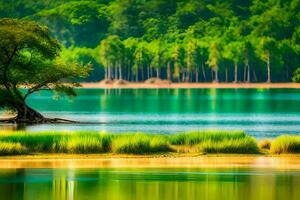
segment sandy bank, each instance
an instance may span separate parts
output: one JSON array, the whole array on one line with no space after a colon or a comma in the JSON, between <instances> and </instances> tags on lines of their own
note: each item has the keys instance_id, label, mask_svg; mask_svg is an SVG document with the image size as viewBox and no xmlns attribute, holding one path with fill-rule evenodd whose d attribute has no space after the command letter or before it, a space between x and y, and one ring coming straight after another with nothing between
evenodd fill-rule
<instances>
[{"instance_id":1,"label":"sandy bank","mask_svg":"<svg viewBox=\"0 0 300 200\"><path fill-rule=\"evenodd\" d=\"M98 82L100 83L94 82L96 83L82 83L82 88L108 88L106 89L115 88L124 88L135 89L142 88L140 89L153 88L300 88L300 83L182 83L160 84L138 83L128 83L123 85L113 84L105 84Z\"/></svg>"},{"instance_id":2,"label":"sandy bank","mask_svg":"<svg viewBox=\"0 0 300 200\"><path fill-rule=\"evenodd\" d=\"M191 155L171 154L163 156L142 156L120 155L102 154L104 155L73 155L57 154L53 155L24 156L4 157L0 157L0 169L11 168L241 168L264 169L289 170L300 170L300 155L271 156L261 155L256 156L254 155Z\"/></svg>"}]
</instances>

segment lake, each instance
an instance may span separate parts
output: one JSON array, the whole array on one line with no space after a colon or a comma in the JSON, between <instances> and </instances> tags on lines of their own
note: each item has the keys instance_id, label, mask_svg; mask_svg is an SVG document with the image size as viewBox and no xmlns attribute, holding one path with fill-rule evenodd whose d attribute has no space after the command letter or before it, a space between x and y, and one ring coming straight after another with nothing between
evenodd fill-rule
<instances>
[{"instance_id":1,"label":"lake","mask_svg":"<svg viewBox=\"0 0 300 200\"><path fill-rule=\"evenodd\" d=\"M298 134L300 129L300 89L217 89L214 88L210 89L77 89L78 97L71 99L63 97L57 99L56 95L49 91L43 91L34 95L27 100L29 104L40 111L45 115L51 117L57 117L89 122L103 122L107 124L91 125L78 124L74 125L38 125L25 127L25 129L34 131L45 130L96 130L116 132L124 132L139 131L153 133L169 133L193 130L219 129L226 130L243 130L252 135L258 138L269 137L274 137L283 134Z\"/></svg>"},{"instance_id":2,"label":"lake","mask_svg":"<svg viewBox=\"0 0 300 200\"><path fill-rule=\"evenodd\" d=\"M299 188L300 180L300 171L283 171L240 169L236 168L226 169L138 169L71 169L22 169L0 170L0 195L1 199L23 200L29 200L33 199L44 200L52 199L61 200L74 200L72 199L89 200L100 199L107 200L130 200L134 199L153 200L163 199L182 200L204 199L215 200L225 199L232 200L260 200L285 199L294 200L299 199L300 192Z\"/></svg>"}]
</instances>

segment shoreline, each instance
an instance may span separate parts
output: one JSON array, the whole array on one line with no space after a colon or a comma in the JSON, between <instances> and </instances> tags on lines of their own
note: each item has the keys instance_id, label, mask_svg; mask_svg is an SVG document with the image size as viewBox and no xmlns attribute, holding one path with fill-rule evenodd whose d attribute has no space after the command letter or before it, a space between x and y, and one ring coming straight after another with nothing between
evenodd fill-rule
<instances>
[{"instance_id":1,"label":"shoreline","mask_svg":"<svg viewBox=\"0 0 300 200\"><path fill-rule=\"evenodd\" d=\"M293 82L285 83L173 83L167 84L169 83L154 84L139 82L141 83L136 83L132 82L124 84L113 84L115 83L107 84L99 82L91 82L89 83L81 83L81 87L78 88L88 88L111 89L157 89L183 89L192 88L199 89L204 88L202 89L209 88L229 88L227 89L250 88L264 89L275 88L281 89L285 88L298 89L300 88L300 83L291 83Z\"/></svg>"},{"instance_id":2,"label":"shoreline","mask_svg":"<svg viewBox=\"0 0 300 200\"><path fill-rule=\"evenodd\" d=\"M159 168L164 169L173 168L184 168L188 169L205 168L240 168L263 169L286 170L300 170L300 155L298 154L293 155L289 154L277 156L265 155L236 155L214 154L211 155L183 154L151 155L151 156L146 155L140 156L133 155L97 154L76 154L72 155L60 154L43 154L41 155L17 156L12 156L0 157L0 169L11 169L34 168L48 168L52 169L61 168L72 168L85 169L89 168L114 169L116 168L121 169L136 169L140 168L151 169Z\"/></svg>"}]
</instances>

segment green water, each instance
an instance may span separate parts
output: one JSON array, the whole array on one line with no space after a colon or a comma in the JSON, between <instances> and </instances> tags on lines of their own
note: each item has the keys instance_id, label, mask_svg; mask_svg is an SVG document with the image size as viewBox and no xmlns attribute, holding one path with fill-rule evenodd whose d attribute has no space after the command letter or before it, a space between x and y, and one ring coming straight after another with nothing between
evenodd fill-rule
<instances>
[{"instance_id":1,"label":"green water","mask_svg":"<svg viewBox=\"0 0 300 200\"><path fill-rule=\"evenodd\" d=\"M135 199L148 200L194 200L192 199L229 200L270 200L281 199L294 200L299 199L300 172L296 171L278 171L262 170L254 171L250 169L243 170L239 169L199 169L195 170L179 169L151 169L146 170L140 169L121 170L100 169L65 169L20 169L18 170L5 170L0 172L0 198L7 200L13 199L18 200L46 200L50 199L63 200L71 200L75 199L82 200L92 200L96 199L111 200L131 200Z\"/></svg>"},{"instance_id":2,"label":"green water","mask_svg":"<svg viewBox=\"0 0 300 200\"><path fill-rule=\"evenodd\" d=\"M171 133L181 131L211 129L234 130L244 130L250 134L258 138L263 137L273 137L283 134L298 134L300 129L300 89L77 89L78 97L70 99L64 97L56 99L52 92L46 91L41 92L30 97L28 102L31 106L40 111L45 115L52 117L60 117L82 121L99 122L105 122L108 124L94 125L47 125L29 126L24 128L31 130L100 130L104 130L114 132L123 132L140 131L154 133Z\"/></svg>"}]
</instances>

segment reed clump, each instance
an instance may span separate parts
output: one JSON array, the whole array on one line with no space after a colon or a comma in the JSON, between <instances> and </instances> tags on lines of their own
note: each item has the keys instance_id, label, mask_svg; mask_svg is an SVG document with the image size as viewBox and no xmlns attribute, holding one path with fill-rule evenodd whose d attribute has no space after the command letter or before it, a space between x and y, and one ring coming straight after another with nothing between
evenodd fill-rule
<instances>
[{"instance_id":1,"label":"reed clump","mask_svg":"<svg viewBox=\"0 0 300 200\"><path fill-rule=\"evenodd\" d=\"M139 133L141 134L131 134L119 135L115 137L112 141L112 152L118 153L135 154L146 154L164 152L169 152L173 151L166 137L159 135L154 135Z\"/></svg>"},{"instance_id":2,"label":"reed clump","mask_svg":"<svg viewBox=\"0 0 300 200\"><path fill-rule=\"evenodd\" d=\"M26 148L19 143L2 142L0 142L0 153L1 157L3 155L16 155L27 154L28 152Z\"/></svg>"},{"instance_id":3,"label":"reed clump","mask_svg":"<svg viewBox=\"0 0 300 200\"><path fill-rule=\"evenodd\" d=\"M108 153L131 154L151 154L171 152L177 151L181 147L195 149L199 152L212 153L258 153L257 141L243 132L237 131L203 131L171 134L167 135L159 134L133 133L104 133L92 131L71 132L65 131L46 131L40 132L18 131L3 133L0 136L0 143L4 147L0 149L0 155L28 154L43 153L78 153L82 154L89 153Z\"/></svg>"},{"instance_id":4,"label":"reed clump","mask_svg":"<svg viewBox=\"0 0 300 200\"><path fill-rule=\"evenodd\" d=\"M272 141L271 145L270 152L274 154L279 154L296 153L300 153L300 136L286 135L281 135L283 136L279 136L279 137Z\"/></svg>"}]
</instances>

